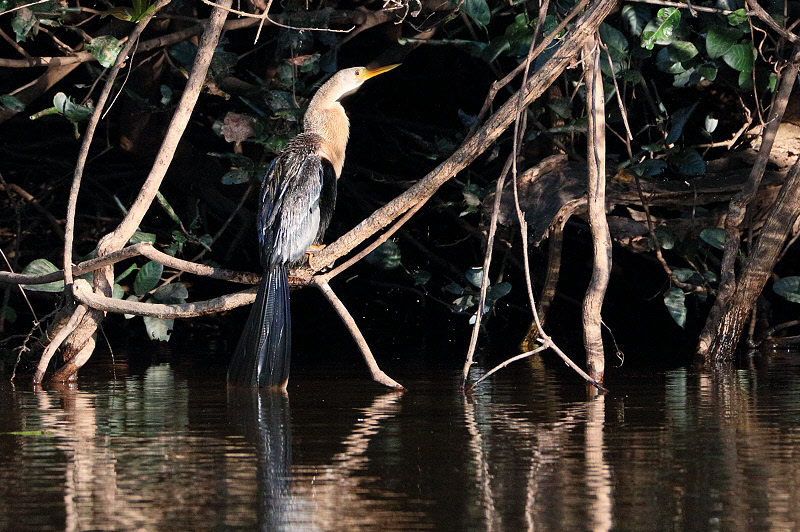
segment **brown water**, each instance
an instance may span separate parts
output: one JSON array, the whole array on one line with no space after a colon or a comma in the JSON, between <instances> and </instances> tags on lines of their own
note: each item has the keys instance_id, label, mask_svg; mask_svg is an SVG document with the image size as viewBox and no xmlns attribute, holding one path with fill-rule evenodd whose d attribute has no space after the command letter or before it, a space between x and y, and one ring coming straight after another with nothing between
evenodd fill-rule
<instances>
[{"instance_id":1,"label":"brown water","mask_svg":"<svg viewBox=\"0 0 800 532\"><path fill-rule=\"evenodd\" d=\"M800 360L783 355L757 368L734 371L723 378L682 368L662 373L610 373L610 394L586 401L584 388L575 379L536 362L514 366L467 397L457 391L455 371L426 370L402 379L410 390L402 394L387 392L358 373L350 376L335 368L317 368L315 373L294 372L288 396L225 389L223 368L161 363L137 371L117 368L117 375L83 376L76 389L36 391L0 381L0 530L383 530L800 530Z\"/></svg>"}]
</instances>

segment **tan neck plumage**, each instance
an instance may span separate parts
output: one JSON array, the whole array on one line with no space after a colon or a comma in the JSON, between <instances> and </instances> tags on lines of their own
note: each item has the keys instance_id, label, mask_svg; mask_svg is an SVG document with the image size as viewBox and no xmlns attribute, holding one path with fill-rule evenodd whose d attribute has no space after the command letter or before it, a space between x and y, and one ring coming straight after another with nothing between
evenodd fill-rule
<instances>
[{"instance_id":1,"label":"tan neck plumage","mask_svg":"<svg viewBox=\"0 0 800 532\"><path fill-rule=\"evenodd\" d=\"M325 84L320 88L311 101L304 118L304 128L305 132L319 135L322 139L320 155L330 161L334 168L337 179L341 175L349 133L349 121L342 106L337 100L341 96L336 85Z\"/></svg>"}]
</instances>

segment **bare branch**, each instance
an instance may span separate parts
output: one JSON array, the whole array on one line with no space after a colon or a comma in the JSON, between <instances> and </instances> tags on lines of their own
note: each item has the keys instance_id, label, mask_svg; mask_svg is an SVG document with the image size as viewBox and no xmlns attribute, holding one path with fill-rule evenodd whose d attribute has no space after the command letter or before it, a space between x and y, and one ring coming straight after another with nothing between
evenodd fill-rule
<instances>
[{"instance_id":1,"label":"bare branch","mask_svg":"<svg viewBox=\"0 0 800 532\"><path fill-rule=\"evenodd\" d=\"M83 279L76 279L73 285L73 295L79 301L93 308L107 312L145 316L167 319L196 317L225 311L242 306L253 303L257 289L253 287L246 290L203 301L180 304L159 304L115 299L93 292L88 282Z\"/></svg>"},{"instance_id":2,"label":"bare branch","mask_svg":"<svg viewBox=\"0 0 800 532\"><path fill-rule=\"evenodd\" d=\"M73 244L76 209L77 201L84 169L95 130L100 120L106 102L110 94L117 75L131 50L137 42L139 37L155 14L159 10L168 4L171 0L160 0L155 5L152 11L145 16L134 28L122 49L118 54L114 64L108 73L108 78L87 126L83 141L75 168L72 186L70 191L67 209L64 248L64 268L65 282L69 284L73 281L72 264Z\"/></svg>"},{"instance_id":3,"label":"bare branch","mask_svg":"<svg viewBox=\"0 0 800 532\"><path fill-rule=\"evenodd\" d=\"M33 383L37 384L41 383L44 375L51 359L55 352L60 346L77 327L80 321L88 311L87 305L79 305L74 311L68 322L56 334L46 348L40 359L34 378Z\"/></svg>"},{"instance_id":4,"label":"bare branch","mask_svg":"<svg viewBox=\"0 0 800 532\"><path fill-rule=\"evenodd\" d=\"M314 283L320 290L339 315L356 342L359 348L372 376L373 380L388 387L402 390L404 387L392 379L380 369L366 341L348 310L335 294L327 282L321 277L314 277Z\"/></svg>"},{"instance_id":5,"label":"bare branch","mask_svg":"<svg viewBox=\"0 0 800 532\"><path fill-rule=\"evenodd\" d=\"M588 191L589 220L591 229L593 246L593 266L591 279L583 303L582 314L584 341L586 352L588 373L594 379L602 383L604 374L604 354L602 337L601 314L604 297L609 282L612 259L610 234L605 212L606 206L605 194L606 180L605 106L602 79L600 68L599 36L592 41L587 42L583 51L583 62L586 75L587 111L589 122L587 139Z\"/></svg>"},{"instance_id":6,"label":"bare branch","mask_svg":"<svg viewBox=\"0 0 800 532\"><path fill-rule=\"evenodd\" d=\"M788 31L782 26L758 4L757 0L747 0L746 2L747 6L751 9L751 13L754 15L785 39L795 44L800 42L800 37L792 32Z\"/></svg>"}]
</instances>

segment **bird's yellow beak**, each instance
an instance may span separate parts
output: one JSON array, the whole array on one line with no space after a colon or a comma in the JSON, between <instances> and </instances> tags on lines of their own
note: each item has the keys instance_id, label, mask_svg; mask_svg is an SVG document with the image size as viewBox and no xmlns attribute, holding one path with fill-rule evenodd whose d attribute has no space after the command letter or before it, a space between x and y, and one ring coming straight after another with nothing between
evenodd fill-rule
<instances>
[{"instance_id":1,"label":"bird's yellow beak","mask_svg":"<svg viewBox=\"0 0 800 532\"><path fill-rule=\"evenodd\" d=\"M390 65L381 67L373 69L365 69L362 75L363 79L365 80L369 79L378 75L389 71L401 65L399 64Z\"/></svg>"}]
</instances>

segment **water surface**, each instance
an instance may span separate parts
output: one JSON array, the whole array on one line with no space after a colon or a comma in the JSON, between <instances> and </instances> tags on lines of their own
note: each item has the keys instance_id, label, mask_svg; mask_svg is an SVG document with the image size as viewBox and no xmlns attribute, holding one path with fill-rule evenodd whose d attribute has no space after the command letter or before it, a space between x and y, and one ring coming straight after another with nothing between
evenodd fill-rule
<instances>
[{"instance_id":1,"label":"water surface","mask_svg":"<svg viewBox=\"0 0 800 532\"><path fill-rule=\"evenodd\" d=\"M75 389L33 389L0 381L0 530L693 530L800 530L800 360L784 354L753 368L718 376L683 368L657 373L611 372L607 383L612 393L588 401L583 386L572 376L548 368L538 360L513 366L466 397L456 389L457 371L437 369L395 376L409 388L405 393L390 392L368 381L362 372L317 366L313 372L294 371L287 395L225 389L224 367L200 368L191 364L162 362L142 368L82 376Z\"/></svg>"}]
</instances>

